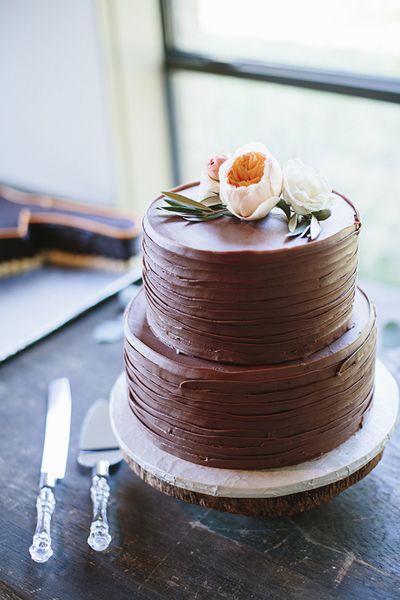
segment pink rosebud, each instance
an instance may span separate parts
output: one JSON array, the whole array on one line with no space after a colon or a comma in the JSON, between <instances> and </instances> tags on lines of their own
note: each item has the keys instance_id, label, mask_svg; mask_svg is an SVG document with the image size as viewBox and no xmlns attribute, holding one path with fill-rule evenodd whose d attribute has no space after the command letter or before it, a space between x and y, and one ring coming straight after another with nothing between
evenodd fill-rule
<instances>
[{"instance_id":1,"label":"pink rosebud","mask_svg":"<svg viewBox=\"0 0 400 600\"><path fill-rule=\"evenodd\" d=\"M219 181L219 170L221 166L224 162L230 158L230 155L224 153L210 158L207 164L207 172L210 178L215 179L213 180Z\"/></svg>"}]
</instances>

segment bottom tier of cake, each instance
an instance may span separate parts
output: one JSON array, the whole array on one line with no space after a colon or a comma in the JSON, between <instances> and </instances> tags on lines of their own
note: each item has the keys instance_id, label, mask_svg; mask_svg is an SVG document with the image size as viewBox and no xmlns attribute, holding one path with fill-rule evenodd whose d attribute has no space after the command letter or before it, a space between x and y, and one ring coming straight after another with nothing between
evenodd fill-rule
<instances>
[{"instance_id":1,"label":"bottom tier of cake","mask_svg":"<svg viewBox=\"0 0 400 600\"><path fill-rule=\"evenodd\" d=\"M126 314L125 329L125 362L130 406L136 417L157 446L170 453L191 462L214 467L234 469L258 469L279 467L299 463L329 451L345 441L361 427L372 403L373 394L376 336L374 310L365 294L358 289L355 301L351 328L333 344L304 360L272 366L244 367L211 362L178 354L155 337L147 324L145 295L142 291L132 302Z\"/></svg>"}]
</instances>

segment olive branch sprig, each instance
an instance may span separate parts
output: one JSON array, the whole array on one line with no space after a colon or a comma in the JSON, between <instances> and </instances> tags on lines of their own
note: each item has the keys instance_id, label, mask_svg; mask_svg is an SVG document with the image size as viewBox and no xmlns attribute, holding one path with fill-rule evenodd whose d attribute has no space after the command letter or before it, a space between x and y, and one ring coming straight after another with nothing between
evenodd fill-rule
<instances>
[{"instance_id":1,"label":"olive branch sprig","mask_svg":"<svg viewBox=\"0 0 400 600\"><path fill-rule=\"evenodd\" d=\"M169 192L165 191L160 192L165 196L163 199L167 205L158 207L158 210L167 212L173 216L178 216L188 221L199 222L212 220L225 216L234 217L222 203L217 195L206 198L200 202L191 199L175 192Z\"/></svg>"},{"instance_id":2,"label":"olive branch sprig","mask_svg":"<svg viewBox=\"0 0 400 600\"><path fill-rule=\"evenodd\" d=\"M165 205L157 208L162 212L166 212L172 216L178 216L188 221L195 222L200 222L213 220L225 216L236 218L221 202L219 195L214 195L204 199L200 202L174 192L163 191ZM281 198L276 206L285 213L288 223L289 232L287 238L302 237L307 237L312 240L316 239L321 231L320 222L327 219L331 216L331 211L327 209L311 212L306 215L301 215L294 212L290 205Z\"/></svg>"},{"instance_id":3,"label":"olive branch sprig","mask_svg":"<svg viewBox=\"0 0 400 600\"><path fill-rule=\"evenodd\" d=\"M307 237L313 240L317 238L321 231L320 222L327 219L331 216L331 209L324 209L312 212L306 215L301 215L294 212L289 205L282 198L275 207L282 209L287 218L289 232L286 237L293 238L298 236L303 237Z\"/></svg>"}]
</instances>

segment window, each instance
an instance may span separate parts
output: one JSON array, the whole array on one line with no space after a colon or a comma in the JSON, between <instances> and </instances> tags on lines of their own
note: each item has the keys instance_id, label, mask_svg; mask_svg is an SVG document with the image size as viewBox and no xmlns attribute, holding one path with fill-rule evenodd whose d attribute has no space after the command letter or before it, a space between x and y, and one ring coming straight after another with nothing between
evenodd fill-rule
<instances>
[{"instance_id":1,"label":"window","mask_svg":"<svg viewBox=\"0 0 400 600\"><path fill-rule=\"evenodd\" d=\"M174 0L170 3L173 10L171 24L173 45L182 51L212 54L215 58L233 61L256 60L266 63L275 63L344 71L394 77L400 74L400 9L398 0L338 0L328 3L317 0L246 0L245 4L238 0Z\"/></svg>"},{"instance_id":2,"label":"window","mask_svg":"<svg viewBox=\"0 0 400 600\"><path fill-rule=\"evenodd\" d=\"M161 4L164 25L165 57L170 107L170 118L177 180L193 180L199 177L199 167L212 153L235 148L250 140L264 141L281 162L297 156L321 169L337 189L354 200L361 212L365 226L361 238L361 276L400 285L400 244L396 221L400 199L400 7L394 0L341 0L329 6L316 0L309 0L299 3L294 0L247 0L245 7L236 0L163 0Z\"/></svg>"}]
</instances>

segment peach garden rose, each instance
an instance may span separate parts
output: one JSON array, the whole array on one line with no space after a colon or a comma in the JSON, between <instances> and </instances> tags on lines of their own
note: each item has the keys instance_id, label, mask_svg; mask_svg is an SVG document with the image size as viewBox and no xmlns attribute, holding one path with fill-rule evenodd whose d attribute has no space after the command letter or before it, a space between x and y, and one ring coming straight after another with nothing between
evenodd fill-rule
<instances>
[{"instance_id":1,"label":"peach garden rose","mask_svg":"<svg viewBox=\"0 0 400 600\"><path fill-rule=\"evenodd\" d=\"M257 143L250 143L237 150L233 157L223 162L219 169L219 190L221 201L234 216L248 221L262 219L274 208L279 201L282 188L282 172L279 164L263 144Z\"/></svg>"}]
</instances>

